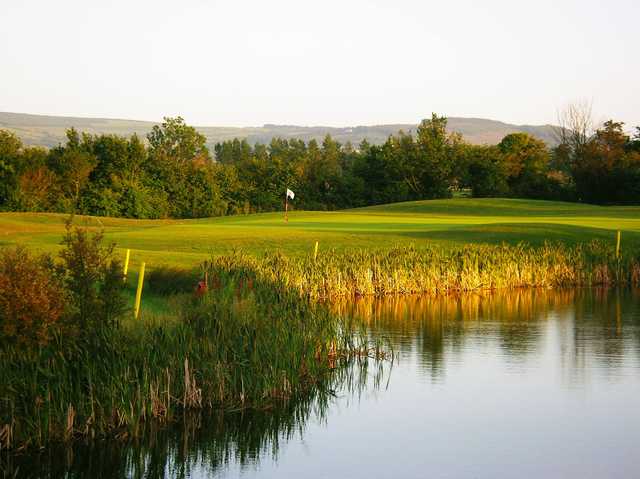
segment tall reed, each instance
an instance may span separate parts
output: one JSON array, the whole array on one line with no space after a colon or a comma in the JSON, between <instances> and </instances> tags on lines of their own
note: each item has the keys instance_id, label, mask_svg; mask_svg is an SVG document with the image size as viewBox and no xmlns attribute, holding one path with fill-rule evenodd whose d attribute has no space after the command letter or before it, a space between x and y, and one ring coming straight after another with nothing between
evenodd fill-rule
<instances>
[{"instance_id":1,"label":"tall reed","mask_svg":"<svg viewBox=\"0 0 640 479\"><path fill-rule=\"evenodd\" d=\"M412 293L445 294L457 292L530 287L550 287L640 284L640 256L636 253L617 258L613 246L599 242L592 242L571 247L560 243L533 247L523 243L516 246L502 245L468 245L455 249L441 249L434 246L421 249L410 247L381 250L358 250L342 253L331 251L321 254L314 260L313 255L301 258L286 257L281 254L268 254L260 258L239 254L229 257L214 258L210 263L210 277L223 279L226 270L243 271L248 276L253 276L314 299L327 299L337 297Z\"/></svg>"},{"instance_id":2,"label":"tall reed","mask_svg":"<svg viewBox=\"0 0 640 479\"><path fill-rule=\"evenodd\" d=\"M169 421L186 410L268 408L294 400L319 389L330 389L332 371L352 358L370 354L369 350L357 342L342 322L323 305L306 301L296 293L265 282L247 282L244 272L228 271L224 287L211 290L202 297L185 296L175 321L161 323L149 320L126 321L120 327L105 331L100 351L82 347L73 348L65 347L65 337L59 336L45 347L26 351L5 343L0 345L0 448L41 446L53 440L66 440L78 436L94 436L112 434L122 438L140 435L144 422L151 420Z\"/></svg>"}]
</instances>

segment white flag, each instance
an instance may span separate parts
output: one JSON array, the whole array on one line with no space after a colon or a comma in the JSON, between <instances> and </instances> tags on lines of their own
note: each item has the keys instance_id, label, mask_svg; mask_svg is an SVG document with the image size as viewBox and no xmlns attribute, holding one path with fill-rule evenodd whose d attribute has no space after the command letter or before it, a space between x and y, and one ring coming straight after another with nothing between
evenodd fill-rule
<instances>
[{"instance_id":1,"label":"white flag","mask_svg":"<svg viewBox=\"0 0 640 479\"><path fill-rule=\"evenodd\" d=\"M293 200L295 196L294 192L292 190L288 189L286 191L286 197L291 199Z\"/></svg>"}]
</instances>

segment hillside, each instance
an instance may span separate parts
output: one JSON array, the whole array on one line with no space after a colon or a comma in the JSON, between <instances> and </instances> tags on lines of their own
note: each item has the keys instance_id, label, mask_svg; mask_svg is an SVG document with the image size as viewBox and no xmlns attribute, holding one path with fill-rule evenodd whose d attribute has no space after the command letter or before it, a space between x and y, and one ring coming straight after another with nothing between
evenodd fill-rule
<instances>
[{"instance_id":1,"label":"hillside","mask_svg":"<svg viewBox=\"0 0 640 479\"><path fill-rule=\"evenodd\" d=\"M50 116L0 112L0 128L15 132L27 145L53 147L64 141L65 130L71 127L90 133L103 133L125 135L137 134L142 137L152 129L154 122L114 119ZM274 137L321 140L328 133L338 141L344 143L348 141L356 145L364 139L374 144L379 144L385 141L388 136L402 130L406 132L415 130L416 124L396 124L348 127L343 128L319 126L306 127L302 126L268 124L260 127L221 127L197 126L198 130L207 137L209 146L221 141L237 138L246 138L249 143L267 143ZM485 119L450 117L449 122L449 129L462 134L468 142L479 144L494 144L500 141L506 134L517 132L527 132L551 144L555 142L551 125L538 126L516 125Z\"/></svg>"}]
</instances>

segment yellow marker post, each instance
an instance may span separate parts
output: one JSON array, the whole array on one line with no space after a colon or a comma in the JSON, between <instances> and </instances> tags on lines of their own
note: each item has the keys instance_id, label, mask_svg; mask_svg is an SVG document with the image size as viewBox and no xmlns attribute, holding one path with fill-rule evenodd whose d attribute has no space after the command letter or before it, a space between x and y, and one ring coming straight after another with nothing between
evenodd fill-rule
<instances>
[{"instance_id":1,"label":"yellow marker post","mask_svg":"<svg viewBox=\"0 0 640 479\"><path fill-rule=\"evenodd\" d=\"M129 263L130 257L130 249L127 249L124 263L123 272L123 280L126 281L127 277Z\"/></svg>"},{"instance_id":2,"label":"yellow marker post","mask_svg":"<svg viewBox=\"0 0 640 479\"><path fill-rule=\"evenodd\" d=\"M318 241L315 242L314 255L314 262L316 261L318 250Z\"/></svg>"},{"instance_id":3,"label":"yellow marker post","mask_svg":"<svg viewBox=\"0 0 640 479\"><path fill-rule=\"evenodd\" d=\"M620 257L620 253L621 235L621 231L618 230L617 233L616 253L616 258L618 258Z\"/></svg>"},{"instance_id":4,"label":"yellow marker post","mask_svg":"<svg viewBox=\"0 0 640 479\"><path fill-rule=\"evenodd\" d=\"M145 262L142 262L140 268L138 279L138 283L136 295L135 300L134 313L134 317L137 319L139 315L140 307L141 297L143 286L144 277L145 269Z\"/></svg>"}]
</instances>

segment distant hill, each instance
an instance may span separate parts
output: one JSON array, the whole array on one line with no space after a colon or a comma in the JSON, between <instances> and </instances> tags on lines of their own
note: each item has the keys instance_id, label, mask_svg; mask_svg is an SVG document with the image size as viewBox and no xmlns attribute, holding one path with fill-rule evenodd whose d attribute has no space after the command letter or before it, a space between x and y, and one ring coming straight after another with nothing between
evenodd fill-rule
<instances>
[{"instance_id":1,"label":"distant hill","mask_svg":"<svg viewBox=\"0 0 640 479\"><path fill-rule=\"evenodd\" d=\"M104 133L127 136L136 133L143 138L156 123L143 121L35 115L18 113L0 112L0 128L13 131L28 145L52 147L64 142L66 129L73 127L80 131L97 134ZM395 124L346 127L342 128L318 126L307 127L302 126L267 124L261 127L216 127L198 126L197 129L206 136L210 147L219 142L235 138L246 138L249 143L267 143L274 137L303 139L307 141L313 138L320 141L328 134L338 141L344 143L348 141L355 145L365 139L373 144L382 144L390 134L394 134L401 130L408 132L415 132L416 124ZM468 142L479 144L496 144L507 134L517 132L526 132L550 144L555 144L552 125L531 126L527 125L514 125L486 119L449 117L448 122L449 130L461 133Z\"/></svg>"}]
</instances>

